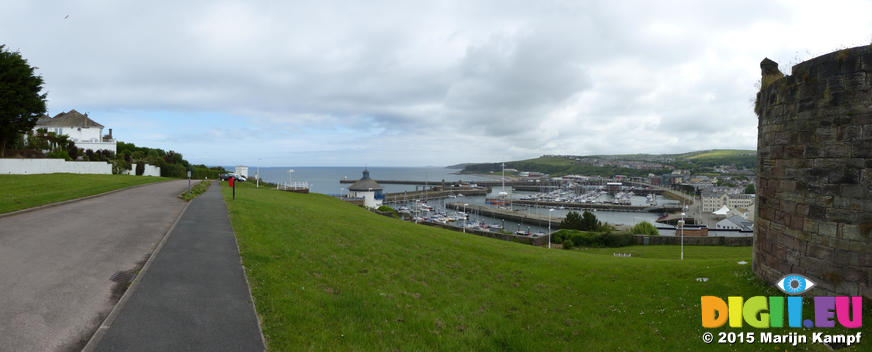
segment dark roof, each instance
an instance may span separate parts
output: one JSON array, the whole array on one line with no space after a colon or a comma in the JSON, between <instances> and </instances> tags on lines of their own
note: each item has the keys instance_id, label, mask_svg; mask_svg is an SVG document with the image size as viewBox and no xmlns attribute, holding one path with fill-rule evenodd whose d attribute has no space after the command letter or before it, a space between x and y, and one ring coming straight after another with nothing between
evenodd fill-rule
<instances>
[{"instance_id":1,"label":"dark roof","mask_svg":"<svg viewBox=\"0 0 872 352\"><path fill-rule=\"evenodd\" d=\"M46 126L69 127L83 127L81 128L96 127L103 128L104 126L92 120L85 113L84 115L75 110L71 110L68 112L58 114L53 118L49 118L46 116L40 118L37 122L37 126Z\"/></svg>"},{"instance_id":2,"label":"dark roof","mask_svg":"<svg viewBox=\"0 0 872 352\"><path fill-rule=\"evenodd\" d=\"M367 191L371 190L375 191L379 190L383 190L383 187L378 184L378 183L371 179L369 175L369 171L365 169L363 172L363 177L359 180L352 184L349 188L350 191Z\"/></svg>"}]
</instances>

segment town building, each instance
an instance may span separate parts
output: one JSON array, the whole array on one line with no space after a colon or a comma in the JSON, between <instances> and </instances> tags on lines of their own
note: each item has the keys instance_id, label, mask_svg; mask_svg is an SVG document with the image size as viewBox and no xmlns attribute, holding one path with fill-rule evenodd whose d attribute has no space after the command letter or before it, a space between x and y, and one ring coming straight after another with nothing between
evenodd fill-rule
<instances>
[{"instance_id":1,"label":"town building","mask_svg":"<svg viewBox=\"0 0 872 352\"><path fill-rule=\"evenodd\" d=\"M383 187L370 178L370 173L366 168L362 173L362 178L351 185L348 189L349 191L348 198L362 198L365 206L369 208L376 208L382 205L384 198Z\"/></svg>"},{"instance_id":2,"label":"town building","mask_svg":"<svg viewBox=\"0 0 872 352\"><path fill-rule=\"evenodd\" d=\"M718 229L731 229L743 231L753 231L753 223L746 219L741 216L732 216L718 222L715 227Z\"/></svg>"},{"instance_id":3,"label":"town building","mask_svg":"<svg viewBox=\"0 0 872 352\"><path fill-rule=\"evenodd\" d=\"M753 207L755 199L753 194L734 194L704 191L701 192L702 212L707 213L711 213L719 209L724 206L731 209L738 208L748 209Z\"/></svg>"},{"instance_id":4,"label":"town building","mask_svg":"<svg viewBox=\"0 0 872 352\"><path fill-rule=\"evenodd\" d=\"M108 135L103 135L104 126L90 119L87 114L82 114L75 110L71 110L67 112L58 113L55 117L44 116L39 118L33 129L35 133L38 129L45 129L49 132L53 132L59 135L66 135L78 148L95 151L100 150L108 150L114 153L116 152L116 141L112 135L112 129L108 129Z\"/></svg>"}]
</instances>

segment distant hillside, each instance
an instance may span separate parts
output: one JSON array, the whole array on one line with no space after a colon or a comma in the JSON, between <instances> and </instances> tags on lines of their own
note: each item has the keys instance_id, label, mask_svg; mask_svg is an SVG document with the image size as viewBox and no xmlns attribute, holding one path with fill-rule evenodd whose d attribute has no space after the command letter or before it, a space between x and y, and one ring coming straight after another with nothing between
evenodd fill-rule
<instances>
[{"instance_id":1,"label":"distant hillside","mask_svg":"<svg viewBox=\"0 0 872 352\"><path fill-rule=\"evenodd\" d=\"M505 162L506 167L524 171L531 171L547 173L553 175L576 174L594 176L609 176L618 174L630 176L645 176L650 173L659 174L670 172L675 169L687 169L696 173L703 172L714 172L716 167L725 166L732 168L755 170L757 162L756 151L750 150L705 150L679 154L638 154L574 156L570 155L546 155L538 158L516 161ZM462 173L484 173L497 172L501 170L501 163L460 164L455 166L463 166Z\"/></svg>"}]
</instances>

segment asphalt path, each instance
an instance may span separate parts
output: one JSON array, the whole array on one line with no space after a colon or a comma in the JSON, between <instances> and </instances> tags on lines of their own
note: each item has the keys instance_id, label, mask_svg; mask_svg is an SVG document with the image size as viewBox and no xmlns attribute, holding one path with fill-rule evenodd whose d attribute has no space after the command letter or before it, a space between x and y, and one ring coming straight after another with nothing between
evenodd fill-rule
<instances>
[{"instance_id":1,"label":"asphalt path","mask_svg":"<svg viewBox=\"0 0 872 352\"><path fill-rule=\"evenodd\" d=\"M176 220L186 203L176 197L186 188L188 182L180 180L146 185L97 197L0 218L0 351L79 351L114 306L132 278Z\"/></svg>"},{"instance_id":2,"label":"asphalt path","mask_svg":"<svg viewBox=\"0 0 872 352\"><path fill-rule=\"evenodd\" d=\"M218 185L214 183L207 192L193 200L138 283L133 288L129 297L96 345L96 351L261 351L265 349L261 332L252 302L226 206Z\"/></svg>"}]
</instances>

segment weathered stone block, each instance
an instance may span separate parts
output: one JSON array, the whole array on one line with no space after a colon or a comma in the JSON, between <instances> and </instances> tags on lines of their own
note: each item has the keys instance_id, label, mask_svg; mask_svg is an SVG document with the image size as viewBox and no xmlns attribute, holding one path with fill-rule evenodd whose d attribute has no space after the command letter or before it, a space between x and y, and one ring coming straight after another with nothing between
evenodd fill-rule
<instances>
[{"instance_id":1,"label":"weathered stone block","mask_svg":"<svg viewBox=\"0 0 872 352\"><path fill-rule=\"evenodd\" d=\"M833 257L835 253L833 248L814 244L808 244L807 247L806 255L815 258L825 261L829 262L833 260Z\"/></svg>"},{"instance_id":2,"label":"weathered stone block","mask_svg":"<svg viewBox=\"0 0 872 352\"><path fill-rule=\"evenodd\" d=\"M854 266L858 267L862 265L861 257L860 253L854 251L843 249L835 249L834 254L834 263L839 265Z\"/></svg>"}]
</instances>

